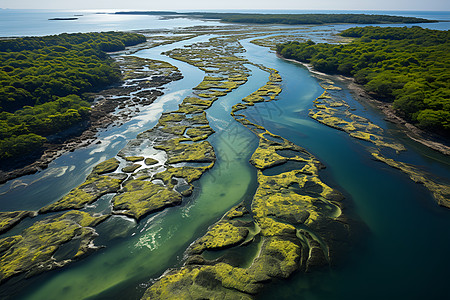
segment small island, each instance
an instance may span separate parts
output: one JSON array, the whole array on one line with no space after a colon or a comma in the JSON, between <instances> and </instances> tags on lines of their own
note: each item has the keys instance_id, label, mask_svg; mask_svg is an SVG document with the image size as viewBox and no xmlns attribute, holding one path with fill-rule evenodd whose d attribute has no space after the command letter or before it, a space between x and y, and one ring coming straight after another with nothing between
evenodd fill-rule
<instances>
[{"instance_id":1,"label":"small island","mask_svg":"<svg viewBox=\"0 0 450 300\"><path fill-rule=\"evenodd\" d=\"M51 18L47 20L59 20L57 21L62 20L78 20L78 18L76 17L70 17L66 18Z\"/></svg>"}]
</instances>

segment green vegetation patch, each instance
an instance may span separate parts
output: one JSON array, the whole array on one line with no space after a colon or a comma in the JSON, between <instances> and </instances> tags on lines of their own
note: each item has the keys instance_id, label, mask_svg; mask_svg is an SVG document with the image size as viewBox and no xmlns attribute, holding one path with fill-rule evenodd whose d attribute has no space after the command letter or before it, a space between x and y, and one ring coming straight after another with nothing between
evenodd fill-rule
<instances>
[{"instance_id":1,"label":"green vegetation patch","mask_svg":"<svg viewBox=\"0 0 450 300\"><path fill-rule=\"evenodd\" d=\"M237 272L233 272L234 268L229 265L224 264L220 264L217 270L214 266L192 267L185 267L179 270L174 270L164 276L149 288L141 299L200 299L204 298L211 299L236 299L249 300L254 299L249 294L240 292L238 290L226 288L222 286L222 282L218 279L219 275L216 271L220 271L221 274L228 274L228 281L232 280L240 285L249 287L250 282L241 281L246 277L237 278ZM258 286L261 287L260 283Z\"/></svg>"},{"instance_id":2,"label":"green vegetation patch","mask_svg":"<svg viewBox=\"0 0 450 300\"><path fill-rule=\"evenodd\" d=\"M208 108L212 105L213 101L209 100L200 99L196 97L188 97L183 100L183 104L188 104L200 106L205 106L203 107Z\"/></svg>"},{"instance_id":3,"label":"green vegetation patch","mask_svg":"<svg viewBox=\"0 0 450 300\"><path fill-rule=\"evenodd\" d=\"M209 125L204 125L206 126L200 126L188 129L186 133L189 137L195 139L195 140L206 139L207 137L215 132Z\"/></svg>"},{"instance_id":4,"label":"green vegetation patch","mask_svg":"<svg viewBox=\"0 0 450 300\"><path fill-rule=\"evenodd\" d=\"M248 229L242 227L238 227L226 222L215 224L210 230L209 229L207 234L197 241L196 241L195 245L191 247L192 252L199 253L206 249L209 250L214 250L221 249L234 246L239 244L244 241L248 234Z\"/></svg>"},{"instance_id":5,"label":"green vegetation patch","mask_svg":"<svg viewBox=\"0 0 450 300\"><path fill-rule=\"evenodd\" d=\"M94 217L85 212L77 211L71 211L55 218L50 218L37 222L30 227L24 230L20 235L4 238L0 240L0 282L3 282L15 275L22 274L29 276L63 266L80 257L92 250L90 243L96 235L93 227L103 220L108 216ZM59 261L52 256L60 246L75 239L80 241L75 249L75 254Z\"/></svg>"},{"instance_id":6,"label":"green vegetation patch","mask_svg":"<svg viewBox=\"0 0 450 300\"><path fill-rule=\"evenodd\" d=\"M174 147L170 149L169 153L171 154L167 161L168 164L172 164L182 162L212 162L215 160L215 156L213 148L208 141L202 141L197 143L189 144L179 144Z\"/></svg>"},{"instance_id":7,"label":"green vegetation patch","mask_svg":"<svg viewBox=\"0 0 450 300\"><path fill-rule=\"evenodd\" d=\"M175 71L179 71L176 67L167 62L149 59L133 56L121 56L117 58L120 63L122 71L122 75L124 80L132 79L147 78L154 76L169 76Z\"/></svg>"},{"instance_id":8,"label":"green vegetation patch","mask_svg":"<svg viewBox=\"0 0 450 300\"><path fill-rule=\"evenodd\" d=\"M124 158L126 159L124 160L132 162L143 161L144 159L144 157L142 156L128 156Z\"/></svg>"},{"instance_id":9,"label":"green vegetation patch","mask_svg":"<svg viewBox=\"0 0 450 300\"><path fill-rule=\"evenodd\" d=\"M172 179L175 177L177 178L181 178L185 179L187 183L191 183L196 180L199 179L204 172L212 167L214 163L211 163L211 165L204 167L186 167L188 166L174 168L172 167L167 168L165 171L155 174L154 179L161 179L167 186L173 187Z\"/></svg>"},{"instance_id":10,"label":"green vegetation patch","mask_svg":"<svg viewBox=\"0 0 450 300\"><path fill-rule=\"evenodd\" d=\"M0 212L0 233L3 233L7 231L11 228L13 227L22 220L27 217L31 217L35 216L35 212L27 211L14 211L12 212Z\"/></svg>"},{"instance_id":11,"label":"green vegetation patch","mask_svg":"<svg viewBox=\"0 0 450 300\"><path fill-rule=\"evenodd\" d=\"M385 147L394 149L398 152L407 150L403 145L384 136L384 130L380 127L374 124L367 119L359 116L350 112L350 108L347 103L332 96L326 91L314 101L314 109L310 109L309 116L319 122L330 127L346 132L352 137L372 143L379 147ZM334 86L329 84L325 89L333 89Z\"/></svg>"},{"instance_id":12,"label":"green vegetation patch","mask_svg":"<svg viewBox=\"0 0 450 300\"><path fill-rule=\"evenodd\" d=\"M141 165L139 164L131 164L133 165L124 166L126 167L122 168L122 172L127 173L132 173L137 170L137 169L141 167Z\"/></svg>"},{"instance_id":13,"label":"green vegetation patch","mask_svg":"<svg viewBox=\"0 0 450 300\"><path fill-rule=\"evenodd\" d=\"M118 191L122 182L125 178L122 176L113 177L107 176L100 176L94 173L92 173L84 183L70 191L66 196L54 203L41 208L39 212L42 213L72 209L81 209L86 205L94 202L102 196L109 193L114 193Z\"/></svg>"},{"instance_id":14,"label":"green vegetation patch","mask_svg":"<svg viewBox=\"0 0 450 300\"><path fill-rule=\"evenodd\" d=\"M243 222L240 218L249 213L244 206L241 204L231 209L223 216L221 220L208 229L208 231L204 236L197 240L190 246L189 251L190 254L200 254L206 250L216 250L228 248L241 244L244 242L249 234L249 226L253 227L253 222Z\"/></svg>"},{"instance_id":15,"label":"green vegetation patch","mask_svg":"<svg viewBox=\"0 0 450 300\"><path fill-rule=\"evenodd\" d=\"M116 158L112 158L98 164L93 168L92 173L98 174L99 175L107 173L113 172L119 167L120 163Z\"/></svg>"},{"instance_id":16,"label":"green vegetation patch","mask_svg":"<svg viewBox=\"0 0 450 300\"><path fill-rule=\"evenodd\" d=\"M125 184L121 192L112 199L113 207L116 212L127 215L139 220L150 213L158 211L166 207L181 204L181 195L167 188L148 181L136 180L128 180Z\"/></svg>"},{"instance_id":17,"label":"green vegetation patch","mask_svg":"<svg viewBox=\"0 0 450 300\"><path fill-rule=\"evenodd\" d=\"M225 22L240 23L265 24L278 24L299 25L322 24L344 23L357 24L365 24L414 23L431 23L436 21L419 18L384 15L360 14L246 14L224 13L195 13L196 16L200 16L203 18L208 18L219 19Z\"/></svg>"},{"instance_id":18,"label":"green vegetation patch","mask_svg":"<svg viewBox=\"0 0 450 300\"><path fill-rule=\"evenodd\" d=\"M151 15L166 15L170 16L179 15L183 16L188 15L196 18L209 19L217 19L224 22L258 24L271 24L308 25L331 24L338 23L365 24L383 24L398 23L402 24L415 23L432 23L437 21L420 18L385 15L365 14L268 14L246 13L229 13L199 12L181 13L171 12L134 11L130 12L117 12L116 14Z\"/></svg>"},{"instance_id":19,"label":"green vegetation patch","mask_svg":"<svg viewBox=\"0 0 450 300\"><path fill-rule=\"evenodd\" d=\"M167 122L180 122L185 119L185 115L180 113L163 113L160 118L158 124L163 126L166 125Z\"/></svg>"},{"instance_id":20,"label":"green vegetation patch","mask_svg":"<svg viewBox=\"0 0 450 300\"><path fill-rule=\"evenodd\" d=\"M151 166L149 165L154 165L158 163L159 161L153 158L146 158L144 161L145 164Z\"/></svg>"}]
</instances>

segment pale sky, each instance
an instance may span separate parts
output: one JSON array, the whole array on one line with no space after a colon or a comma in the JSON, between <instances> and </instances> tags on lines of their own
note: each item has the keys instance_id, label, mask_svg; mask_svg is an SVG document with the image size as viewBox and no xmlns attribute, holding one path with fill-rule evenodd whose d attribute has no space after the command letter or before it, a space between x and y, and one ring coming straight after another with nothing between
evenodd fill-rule
<instances>
[{"instance_id":1,"label":"pale sky","mask_svg":"<svg viewBox=\"0 0 450 300\"><path fill-rule=\"evenodd\" d=\"M194 10L199 11L209 9L251 9L255 10L262 9L297 10L423 10L450 11L450 0L344 0L112 0L111 0L0 0L0 8L31 9L97 9L146 10Z\"/></svg>"}]
</instances>

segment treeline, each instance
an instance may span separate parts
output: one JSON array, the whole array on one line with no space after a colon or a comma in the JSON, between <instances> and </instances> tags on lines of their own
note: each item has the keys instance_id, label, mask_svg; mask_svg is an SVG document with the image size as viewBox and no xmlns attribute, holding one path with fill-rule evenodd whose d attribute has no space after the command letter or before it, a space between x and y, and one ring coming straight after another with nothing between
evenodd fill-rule
<instances>
[{"instance_id":1,"label":"treeline","mask_svg":"<svg viewBox=\"0 0 450 300\"><path fill-rule=\"evenodd\" d=\"M149 15L154 15L172 17L178 17L187 16L205 19L217 19L224 22L239 23L266 24L286 24L291 25L320 24L344 23L361 24L391 24L398 23L402 24L425 23L438 22L421 18L383 15L361 14L262 14L240 13L215 13L197 12L181 13L166 11L168 12L142 11L131 11L129 12L116 12L116 14Z\"/></svg>"},{"instance_id":2,"label":"treeline","mask_svg":"<svg viewBox=\"0 0 450 300\"><path fill-rule=\"evenodd\" d=\"M327 73L353 76L357 83L364 85L365 89L380 98L393 102L394 107L401 116L423 128L445 134L450 134L450 31L441 31L425 29L416 26L411 28L375 27L351 28L342 32L343 36L356 38L353 42L345 45L327 44L316 44L311 41L305 43L293 42L277 45L277 53L284 57L311 64L316 70Z\"/></svg>"},{"instance_id":3,"label":"treeline","mask_svg":"<svg viewBox=\"0 0 450 300\"><path fill-rule=\"evenodd\" d=\"M428 20L420 18L395 16L383 15L351 14L277 14L273 15L267 14L231 14L231 15L220 17L221 20L225 22L240 23L274 24L302 25L303 24L324 24L341 23L364 24L378 24L401 23L421 23L432 22ZM211 17L210 14L204 14L206 18Z\"/></svg>"},{"instance_id":4,"label":"treeline","mask_svg":"<svg viewBox=\"0 0 450 300\"><path fill-rule=\"evenodd\" d=\"M0 40L0 160L17 156L39 149L46 140L46 136L60 132L88 118L90 106L83 95L86 92L94 91L117 82L121 79L120 71L113 61L105 52L122 50L127 46L133 45L146 41L145 37L139 34L118 32L104 32L106 33L64 34L42 37L32 37Z\"/></svg>"}]
</instances>

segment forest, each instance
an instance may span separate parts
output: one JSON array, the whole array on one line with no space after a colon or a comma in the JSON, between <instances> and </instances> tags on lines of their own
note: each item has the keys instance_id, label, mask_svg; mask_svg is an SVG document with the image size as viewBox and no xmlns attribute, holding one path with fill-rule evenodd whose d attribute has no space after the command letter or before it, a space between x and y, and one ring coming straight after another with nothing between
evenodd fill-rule
<instances>
[{"instance_id":1,"label":"forest","mask_svg":"<svg viewBox=\"0 0 450 300\"><path fill-rule=\"evenodd\" d=\"M340 74L353 77L357 83L363 85L366 90L377 98L392 102L396 112L407 120L422 128L448 136L450 132L450 32L425 29L415 26L410 28L404 27L376 27L371 26L350 28L342 32L342 36L354 38L353 42L346 44L330 44L324 43L316 44L311 41L302 43L295 41L277 45L277 53L283 57L311 64L316 70L330 74Z\"/></svg>"},{"instance_id":2,"label":"forest","mask_svg":"<svg viewBox=\"0 0 450 300\"><path fill-rule=\"evenodd\" d=\"M0 160L13 158L40 150L48 136L62 131L89 118L89 113L91 104L86 93L95 91L118 82L122 79L120 71L106 52L123 50L127 46L138 44L146 41L145 37L139 34L119 32L105 32L103 33L82 33L53 35L55 36L15 38L0 40Z\"/></svg>"},{"instance_id":3,"label":"forest","mask_svg":"<svg viewBox=\"0 0 450 300\"><path fill-rule=\"evenodd\" d=\"M130 11L128 12L116 12L116 14L151 15L170 17L189 17L205 19L217 19L224 22L239 23L264 24L286 24L290 25L321 24L343 23L362 24L378 24L401 23L407 24L418 23L429 23L437 21L420 18L385 15L359 14L263 14L241 13L218 13L196 12L179 13L167 11Z\"/></svg>"}]
</instances>

